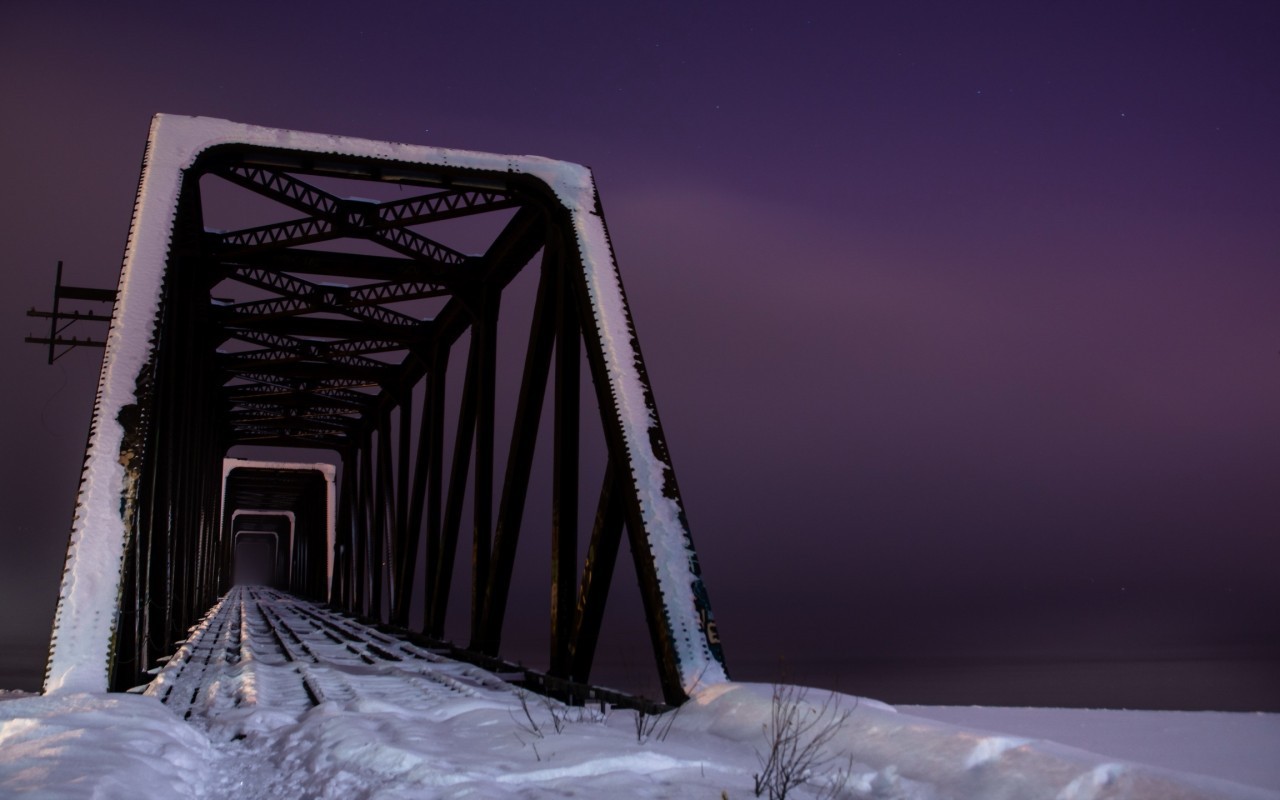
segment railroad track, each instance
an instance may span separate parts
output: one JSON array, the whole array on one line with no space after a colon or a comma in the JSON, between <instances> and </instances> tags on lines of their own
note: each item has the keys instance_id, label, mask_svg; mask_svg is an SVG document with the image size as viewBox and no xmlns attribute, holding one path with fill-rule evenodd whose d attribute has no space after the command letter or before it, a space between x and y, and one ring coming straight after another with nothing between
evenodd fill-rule
<instances>
[{"instance_id":1,"label":"railroad track","mask_svg":"<svg viewBox=\"0 0 1280 800\"><path fill-rule=\"evenodd\" d=\"M490 672L381 632L332 611L263 586L235 586L193 629L189 638L158 672L143 692L158 698L184 717L215 717L226 710L259 707L297 712L328 701L343 704L372 701L428 712L462 696L508 703L519 689Z\"/></svg>"}]
</instances>

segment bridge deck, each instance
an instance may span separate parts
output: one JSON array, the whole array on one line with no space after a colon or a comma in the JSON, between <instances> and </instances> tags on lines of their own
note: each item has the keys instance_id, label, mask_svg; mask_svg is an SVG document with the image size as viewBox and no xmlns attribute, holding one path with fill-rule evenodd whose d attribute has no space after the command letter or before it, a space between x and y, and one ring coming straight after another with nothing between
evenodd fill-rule
<instances>
[{"instance_id":1,"label":"bridge deck","mask_svg":"<svg viewBox=\"0 0 1280 800\"><path fill-rule=\"evenodd\" d=\"M395 638L325 608L263 586L239 586L232 589L193 630L191 636L145 690L188 718L196 714L214 720L226 712L259 708L298 712L329 700L345 704L363 700L383 702L425 713L464 696L505 706L518 701L518 689L491 672L447 658L435 652Z\"/></svg>"}]
</instances>

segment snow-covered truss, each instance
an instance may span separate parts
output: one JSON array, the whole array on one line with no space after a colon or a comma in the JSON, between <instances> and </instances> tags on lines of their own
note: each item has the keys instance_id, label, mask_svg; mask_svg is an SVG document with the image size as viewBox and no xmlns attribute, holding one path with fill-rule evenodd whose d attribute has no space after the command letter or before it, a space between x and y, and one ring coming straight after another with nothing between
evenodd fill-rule
<instances>
[{"instance_id":1,"label":"snow-covered truss","mask_svg":"<svg viewBox=\"0 0 1280 800\"><path fill-rule=\"evenodd\" d=\"M427 636L442 637L465 505L472 506L470 650L487 656L498 652L540 427L552 450L548 526L552 548L549 673L572 682L588 680L622 532L627 531L666 700L678 703L699 684L725 680L724 658L591 173L582 166L535 157L494 155L255 127L219 120L158 115L153 122L106 350L51 646L46 691L130 686L231 586L229 515L255 510L222 502L223 458L238 444L309 448L332 452L339 470L333 548L280 588L403 628L418 620ZM536 276L518 395L506 416L498 413L499 307L511 283L527 268ZM587 364L606 457L596 473L580 455L581 363ZM599 492L582 571L578 569L580 486ZM504 461L496 457L497 439L510 433Z\"/></svg>"}]
</instances>

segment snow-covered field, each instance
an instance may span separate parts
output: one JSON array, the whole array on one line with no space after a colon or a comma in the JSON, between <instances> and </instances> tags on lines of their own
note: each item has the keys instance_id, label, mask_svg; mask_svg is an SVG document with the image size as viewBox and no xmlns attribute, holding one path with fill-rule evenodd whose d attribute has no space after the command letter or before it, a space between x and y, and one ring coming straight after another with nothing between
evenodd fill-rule
<instances>
[{"instance_id":1,"label":"snow-covered field","mask_svg":"<svg viewBox=\"0 0 1280 800\"><path fill-rule=\"evenodd\" d=\"M76 693L12 697L0 703L0 797L98 798L384 798L525 797L748 798L757 796L755 776L765 771L776 719L796 723L799 757L782 757L774 774L802 759L805 745L820 740L811 769L786 795L795 798L1043 798L1054 800L1241 798L1280 800L1280 715L918 707L905 712L868 699L759 684L722 683L705 688L677 712L647 718L627 709L570 708L518 690L475 667L453 662L269 591L233 592L202 624L144 695Z\"/></svg>"},{"instance_id":2,"label":"snow-covered field","mask_svg":"<svg viewBox=\"0 0 1280 800\"><path fill-rule=\"evenodd\" d=\"M965 707L923 707L898 705L898 711L954 724L1038 739L1046 739L1122 759L1180 771L1199 773L1280 791L1280 714L1207 712Z\"/></svg>"},{"instance_id":3,"label":"snow-covered field","mask_svg":"<svg viewBox=\"0 0 1280 800\"><path fill-rule=\"evenodd\" d=\"M652 797L752 798L771 700L771 686L731 684L704 692L670 721L662 720L641 742L632 711L603 714L531 703L535 732L516 699L460 698L427 713L378 701L327 702L301 713L256 709L187 724L154 698L134 695L77 694L19 698L0 703L0 796L64 798L193 798ZM792 797L819 797L831 778L843 778L842 788L825 796L911 800L939 798L1279 798L1280 792L1193 775L1167 772L1019 736L985 734L900 713L866 700L859 702L830 747L848 760L834 760L814 782L793 792ZM1214 723L1200 737L1184 732L1181 746L1222 772L1246 759L1241 780L1259 778L1246 760L1257 757L1271 761L1280 743L1274 714L1221 735ZM1024 709L920 709L920 713L943 716L1010 712L1025 724L1059 725L1058 713ZM1161 727L1140 716L1122 735L1161 741ZM553 714L564 719L556 733Z\"/></svg>"}]
</instances>

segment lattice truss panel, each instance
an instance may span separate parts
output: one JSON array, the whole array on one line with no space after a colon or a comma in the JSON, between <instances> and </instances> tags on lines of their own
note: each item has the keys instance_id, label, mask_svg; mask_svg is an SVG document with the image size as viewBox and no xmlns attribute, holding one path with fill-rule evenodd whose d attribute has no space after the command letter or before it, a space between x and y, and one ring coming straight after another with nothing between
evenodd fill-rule
<instances>
[{"instance_id":1,"label":"lattice truss panel","mask_svg":"<svg viewBox=\"0 0 1280 800\"><path fill-rule=\"evenodd\" d=\"M305 215L301 218L206 235L205 253L214 254L213 274L222 279L215 293L250 287L262 296L245 302L215 298L214 318L231 345L218 358L226 375L231 427L237 443L306 444L340 450L353 445L365 419L384 401L383 388L403 385L408 357L436 348L430 308L409 314L395 308L416 300L461 297L475 291L478 275L485 273L485 255L465 255L419 231L442 221L479 216L521 207L514 193L452 187L420 188L409 198L381 202L338 197L282 169L247 165L236 160L211 167L206 175L222 179ZM351 241L373 244L364 253L352 252ZM314 248L322 243L348 246L347 251Z\"/></svg>"}]
</instances>

